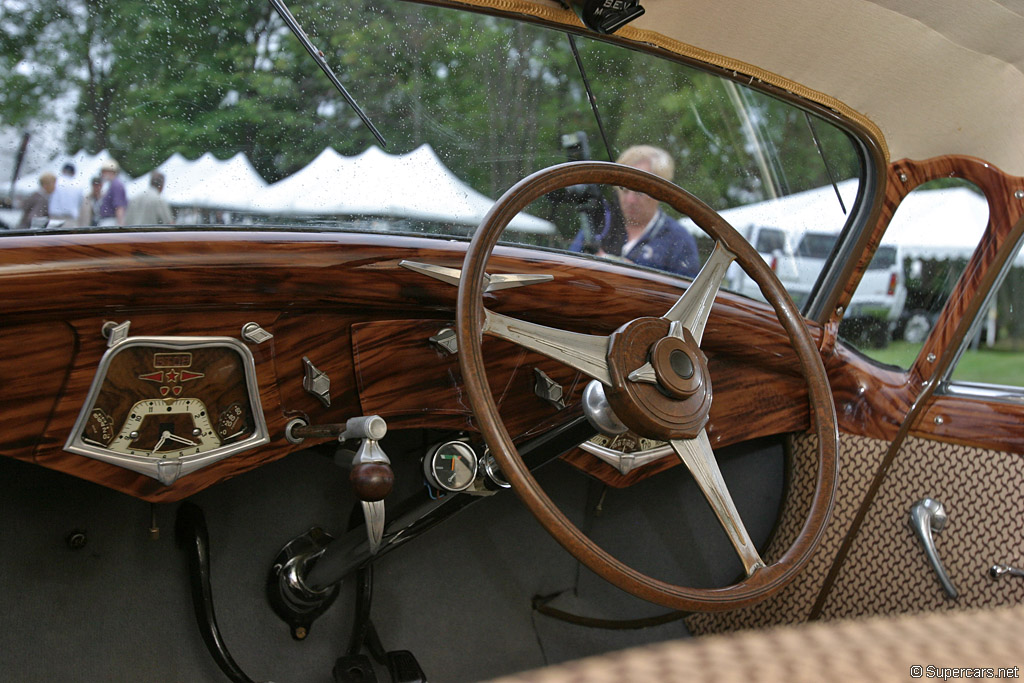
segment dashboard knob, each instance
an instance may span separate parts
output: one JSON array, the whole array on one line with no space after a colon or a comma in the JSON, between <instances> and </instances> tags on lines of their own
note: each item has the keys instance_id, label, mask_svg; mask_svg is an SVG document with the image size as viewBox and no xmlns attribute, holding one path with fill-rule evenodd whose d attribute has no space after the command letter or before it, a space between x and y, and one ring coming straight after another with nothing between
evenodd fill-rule
<instances>
[{"instance_id":1,"label":"dashboard knob","mask_svg":"<svg viewBox=\"0 0 1024 683\"><path fill-rule=\"evenodd\" d=\"M376 462L356 464L350 474L350 480L357 498L363 501L371 502L381 500L391 492L394 481L394 473L388 464Z\"/></svg>"}]
</instances>

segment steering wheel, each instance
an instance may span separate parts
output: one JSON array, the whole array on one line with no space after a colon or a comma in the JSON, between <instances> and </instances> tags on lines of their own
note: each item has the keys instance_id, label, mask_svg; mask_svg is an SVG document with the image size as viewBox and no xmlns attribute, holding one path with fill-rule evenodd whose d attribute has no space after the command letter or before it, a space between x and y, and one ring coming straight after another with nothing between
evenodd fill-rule
<instances>
[{"instance_id":1,"label":"steering wheel","mask_svg":"<svg viewBox=\"0 0 1024 683\"><path fill-rule=\"evenodd\" d=\"M832 508L837 482L838 436L832 396L822 361L793 301L757 252L716 211L673 183L636 168L604 162L583 161L557 165L528 176L508 190L489 211L471 241L464 260L457 305L457 335L460 365L469 400L485 439L510 484L535 517L562 546L592 570L621 589L654 603L685 611L721 611L751 604L778 592L806 565L821 539ZM487 381L480 341L482 332L505 339L566 364L598 381L611 409L622 424L641 435L668 441L679 458L686 464L726 532L746 570L746 578L725 588L694 588L675 585L647 576L605 552L568 520L538 484L520 456L500 417ZM609 336L583 334L530 323L487 310L482 305L486 263L504 228L521 210L546 193L574 185L605 183L643 192L688 216L717 242L713 252L685 292L661 318L643 317L628 322ZM775 564L765 565L749 536L725 484L705 430L713 395L707 362L700 345L707 318L728 266L734 259L758 285L787 333L808 386L813 426L818 438L817 471L814 494L808 514L794 543Z\"/></svg>"}]
</instances>

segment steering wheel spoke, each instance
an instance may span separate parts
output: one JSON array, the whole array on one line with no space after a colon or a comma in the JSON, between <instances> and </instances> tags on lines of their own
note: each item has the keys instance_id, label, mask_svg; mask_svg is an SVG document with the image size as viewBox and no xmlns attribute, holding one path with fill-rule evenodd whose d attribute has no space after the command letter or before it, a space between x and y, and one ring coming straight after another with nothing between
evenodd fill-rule
<instances>
[{"instance_id":1,"label":"steering wheel spoke","mask_svg":"<svg viewBox=\"0 0 1024 683\"><path fill-rule=\"evenodd\" d=\"M669 442L677 454L690 471L726 533L745 567L748 576L765 566L744 525L722 475L707 435L703 428L695 439L674 439Z\"/></svg>"},{"instance_id":2,"label":"steering wheel spoke","mask_svg":"<svg viewBox=\"0 0 1024 683\"><path fill-rule=\"evenodd\" d=\"M561 362L607 385L611 384L606 357L608 348L608 337L577 333L544 326L510 317L485 309L483 332L507 340Z\"/></svg>"},{"instance_id":3,"label":"steering wheel spoke","mask_svg":"<svg viewBox=\"0 0 1024 683\"><path fill-rule=\"evenodd\" d=\"M712 305L724 279L729 266L736 257L720 241L716 243L713 251L687 290L662 318L674 323L679 323L689 330L699 346Z\"/></svg>"}]
</instances>

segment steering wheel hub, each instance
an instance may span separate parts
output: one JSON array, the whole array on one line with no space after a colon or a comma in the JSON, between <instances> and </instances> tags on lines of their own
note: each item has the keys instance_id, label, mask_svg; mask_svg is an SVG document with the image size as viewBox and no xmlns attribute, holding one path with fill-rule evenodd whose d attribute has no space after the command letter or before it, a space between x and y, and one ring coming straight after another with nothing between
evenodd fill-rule
<instances>
[{"instance_id":1,"label":"steering wheel hub","mask_svg":"<svg viewBox=\"0 0 1024 683\"><path fill-rule=\"evenodd\" d=\"M683 328L681 337L670 335L670 323L662 318L645 317L630 322L611 335L607 364L613 385L606 392L610 405L620 419L635 432L661 440L694 438L705 426L712 401L712 392L705 354L700 350L691 334ZM632 373L648 364L653 370L654 382L629 379Z\"/></svg>"}]
</instances>

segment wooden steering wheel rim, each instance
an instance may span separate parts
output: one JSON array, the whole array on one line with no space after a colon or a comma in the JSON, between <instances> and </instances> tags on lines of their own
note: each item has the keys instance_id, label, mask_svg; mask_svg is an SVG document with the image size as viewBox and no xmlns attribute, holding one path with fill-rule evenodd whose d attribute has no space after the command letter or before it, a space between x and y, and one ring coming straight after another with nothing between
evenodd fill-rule
<instances>
[{"instance_id":1,"label":"wooden steering wheel rim","mask_svg":"<svg viewBox=\"0 0 1024 683\"><path fill-rule=\"evenodd\" d=\"M627 166L605 162L585 161L556 165L530 175L505 192L488 213L472 238L464 260L457 301L457 335L460 366L471 406L484 437L508 481L530 511L563 547L597 574L631 594L657 604L685 611L721 611L741 607L764 599L782 589L805 566L820 541L829 518L836 491L838 468L838 434L832 396L821 358L790 296L754 248L733 229L719 214L691 194L658 176ZM777 562L756 571L740 582L721 588L694 588L675 585L645 575L605 552L569 521L538 484L522 460L499 414L488 384L480 343L484 321L482 301L486 263L505 226L534 200L554 190L575 184L612 184L645 193L683 213L736 256L736 260L761 289L790 338L808 387L813 426L818 438L818 470L810 512L793 544Z\"/></svg>"}]
</instances>

